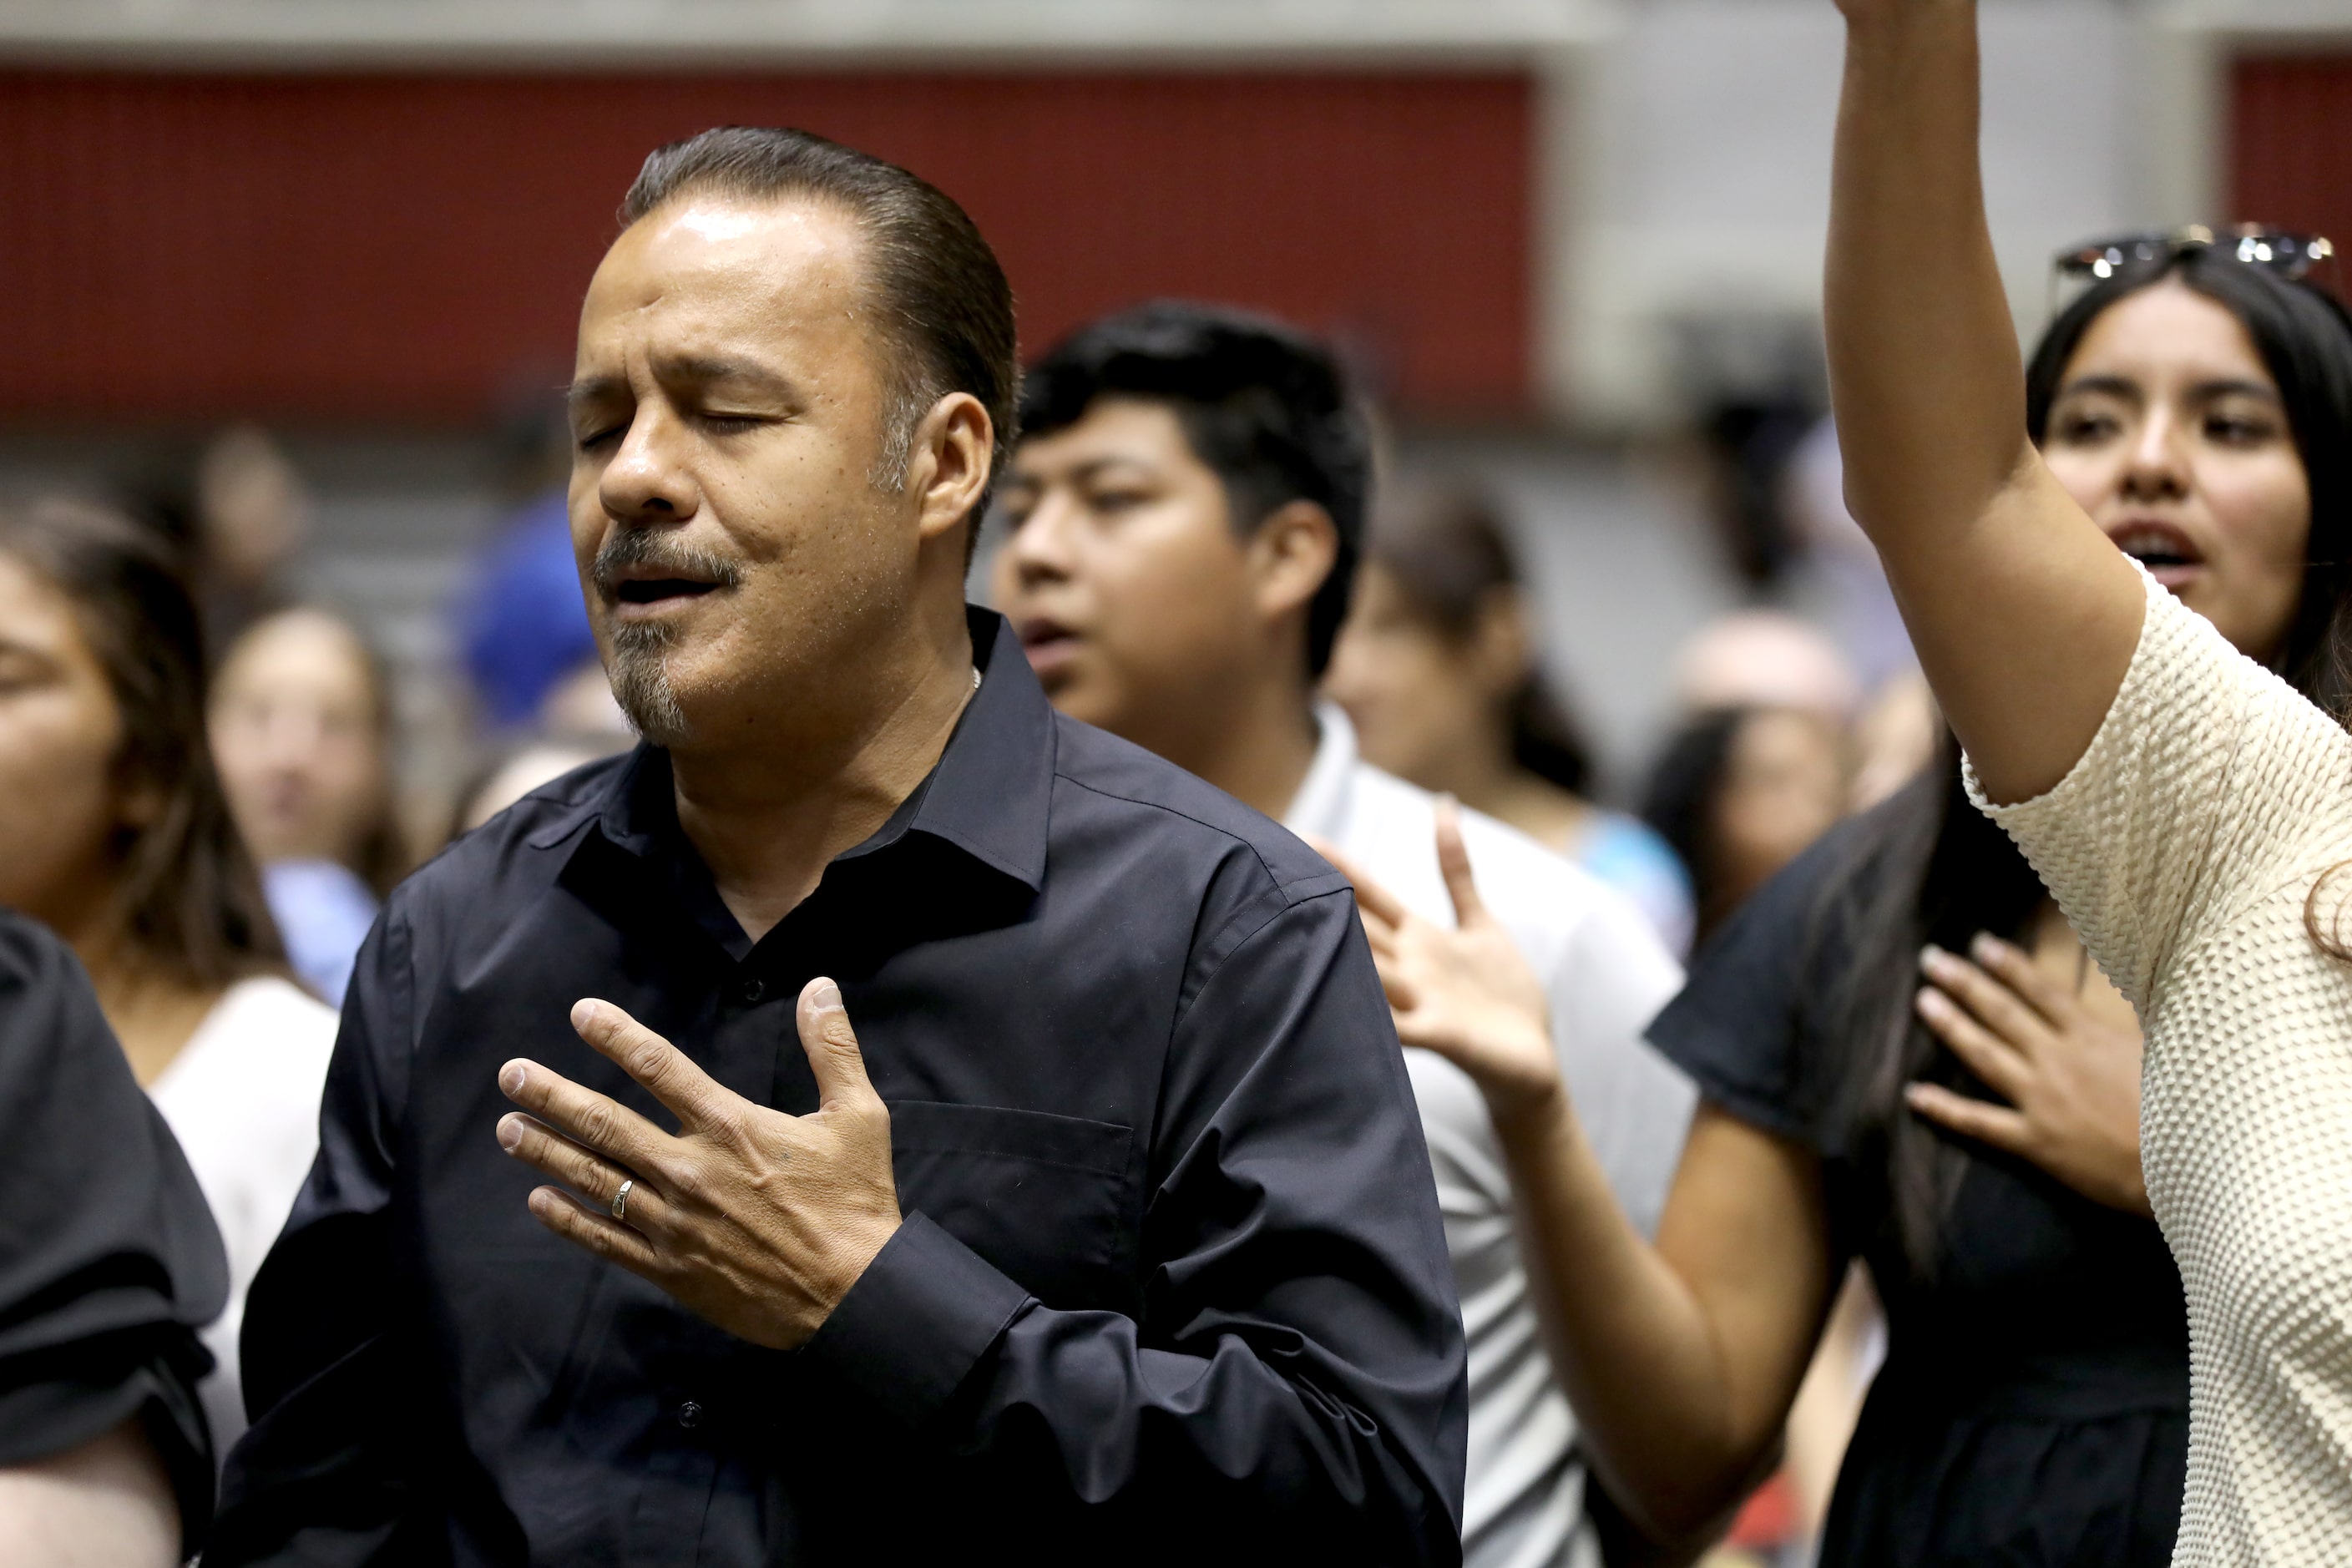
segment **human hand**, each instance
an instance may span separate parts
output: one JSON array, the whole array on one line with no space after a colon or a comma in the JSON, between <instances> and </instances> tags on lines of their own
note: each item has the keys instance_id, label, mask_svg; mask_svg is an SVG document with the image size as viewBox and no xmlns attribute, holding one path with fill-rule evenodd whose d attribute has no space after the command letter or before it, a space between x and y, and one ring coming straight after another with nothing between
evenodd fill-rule
<instances>
[{"instance_id":1,"label":"human hand","mask_svg":"<svg viewBox=\"0 0 2352 1568\"><path fill-rule=\"evenodd\" d=\"M2138 1129L2143 1037L2094 1017L2077 997L2040 972L2021 949L1981 933L1970 943L1975 963L1930 946L1921 964L1933 983L1916 998L1918 1015L1976 1075L2011 1104L1994 1105L1931 1084L1915 1083L1905 1090L1911 1110L1948 1128L2032 1162L2080 1193L2107 1205L2145 1215L2150 1212L2140 1165Z\"/></svg>"},{"instance_id":2,"label":"human hand","mask_svg":"<svg viewBox=\"0 0 2352 1568\"><path fill-rule=\"evenodd\" d=\"M820 1090L819 1110L798 1118L751 1102L711 1079L681 1051L611 1004L588 998L574 1005L571 1021L583 1040L615 1062L680 1120L673 1137L628 1109L530 1060L510 1060L499 1071L500 1089L528 1113L502 1116L496 1131L502 1148L569 1187L540 1186L530 1196L530 1212L554 1233L646 1279L715 1325L753 1343L786 1350L806 1341L825 1320L901 1224L891 1161L889 1111L872 1088L836 985L820 977L802 990L795 1023ZM618 1215L613 1203L625 1180L632 1184Z\"/></svg>"},{"instance_id":3,"label":"human hand","mask_svg":"<svg viewBox=\"0 0 2352 1568\"><path fill-rule=\"evenodd\" d=\"M1455 806L1449 798L1437 806L1436 844L1440 866L1458 921L1451 931L1417 915L1331 845L1318 842L1315 847L1354 884L1360 915L1402 1044L1431 1049L1459 1066L1477 1082L1498 1122L1547 1111L1564 1097L1564 1086L1550 1037L1548 997L1511 937L1484 904L1475 887Z\"/></svg>"}]
</instances>

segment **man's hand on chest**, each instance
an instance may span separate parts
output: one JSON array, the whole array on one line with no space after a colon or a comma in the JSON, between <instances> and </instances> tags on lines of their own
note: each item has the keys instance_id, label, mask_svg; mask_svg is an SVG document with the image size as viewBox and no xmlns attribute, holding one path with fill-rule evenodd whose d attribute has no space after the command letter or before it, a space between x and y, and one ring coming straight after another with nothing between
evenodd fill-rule
<instances>
[{"instance_id":1,"label":"man's hand on chest","mask_svg":"<svg viewBox=\"0 0 2352 1568\"><path fill-rule=\"evenodd\" d=\"M511 1060L499 1070L500 1089L526 1113L502 1117L497 1133L504 1149L564 1184L531 1193L531 1213L556 1234L643 1277L712 1323L749 1342L781 1350L798 1346L819 1328L901 1224L891 1160L889 1112L872 1087L836 985L820 977L803 989L795 1016L820 1093L819 1110L799 1118L749 1101L712 1079L682 1052L612 1004L586 998L574 1005L571 1020L583 1040L616 1063L680 1120L673 1137L632 1110L530 1060Z\"/></svg>"}]
</instances>

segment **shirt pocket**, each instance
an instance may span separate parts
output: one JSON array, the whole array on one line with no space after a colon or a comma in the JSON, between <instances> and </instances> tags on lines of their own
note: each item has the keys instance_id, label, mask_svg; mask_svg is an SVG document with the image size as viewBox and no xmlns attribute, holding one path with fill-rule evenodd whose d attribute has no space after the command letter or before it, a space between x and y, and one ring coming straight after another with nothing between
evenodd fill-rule
<instances>
[{"instance_id":1,"label":"shirt pocket","mask_svg":"<svg viewBox=\"0 0 2352 1568\"><path fill-rule=\"evenodd\" d=\"M1023 1110L924 1101L889 1102L894 1169L902 1212L919 1211L1045 1303L1055 1309L1133 1310L1127 1194L1132 1131L1126 1126Z\"/></svg>"}]
</instances>

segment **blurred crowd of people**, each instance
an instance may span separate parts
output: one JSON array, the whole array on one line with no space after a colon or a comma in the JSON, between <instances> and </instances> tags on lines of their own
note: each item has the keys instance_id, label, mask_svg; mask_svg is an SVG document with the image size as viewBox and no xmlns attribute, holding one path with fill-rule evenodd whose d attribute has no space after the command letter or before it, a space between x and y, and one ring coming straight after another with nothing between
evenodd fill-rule
<instances>
[{"instance_id":1,"label":"blurred crowd of people","mask_svg":"<svg viewBox=\"0 0 2352 1568\"><path fill-rule=\"evenodd\" d=\"M2158 1563L2172 1550L2189 1453L2187 1307L2140 1170L2141 1024L2011 840L1970 803L1969 776L1840 489L1835 431L1791 432L1774 479L1832 606L1816 620L1767 595L1704 628L1676 658L1674 710L1632 788L1604 790L1507 510L1468 473L1398 470L1339 359L1307 333L1244 310L1162 301L1092 322L1030 363L976 595L1001 610L1054 707L1156 753L1303 837L1354 880L1427 1137L1467 1346L1466 1555L1477 1564L1667 1561L1881 1563L1890 1542L1942 1542L1941 1561ZM237 1377L246 1301L319 1153L320 1105L356 958L396 883L538 789L634 746L582 594L597 492L546 489L486 538L448 621L477 715L477 766L440 811L405 805L394 676L353 617L291 591L310 505L299 475L266 432L238 426L209 444L184 520L54 497L0 510L0 898L70 946L135 1082L177 1142L226 1253L225 1280L175 1258L164 1229L119 1245L192 1285L122 1320L199 1329L211 1369L141 1340L131 1360L194 1383L197 1405L142 1417L190 1542L210 1514L212 1475L175 1453L226 1455L247 1424ZM2229 640L2318 703L2341 702L2338 455L2352 439L2352 325L2308 279L2209 244L2179 243L2104 273L2053 321L2026 373L2028 426L2056 484L2093 518L2139 517L2116 541ZM28 995L57 963L13 926L0 929L5 995ZM139 1105L86 1090L129 1128Z\"/></svg>"}]
</instances>

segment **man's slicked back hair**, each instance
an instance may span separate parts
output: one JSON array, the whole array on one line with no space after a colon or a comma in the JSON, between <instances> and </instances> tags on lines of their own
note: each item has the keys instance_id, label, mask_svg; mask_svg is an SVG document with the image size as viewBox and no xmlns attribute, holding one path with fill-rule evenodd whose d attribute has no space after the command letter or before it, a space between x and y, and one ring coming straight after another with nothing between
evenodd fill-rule
<instances>
[{"instance_id":1,"label":"man's slicked back hair","mask_svg":"<svg viewBox=\"0 0 2352 1568\"><path fill-rule=\"evenodd\" d=\"M1129 397L1166 405L1176 416L1196 458L1221 478L1236 527L1252 531L1284 504L1303 499L1325 510L1339 537L1334 563L1309 606L1307 655L1310 676L1321 676L1349 605L1362 543L1373 471L1371 423L1336 357L1312 337L1272 318L1223 307L1162 300L1107 317L1076 331L1032 366L1024 382L1020 424L1027 435L1046 435L1078 423L1098 398Z\"/></svg>"},{"instance_id":2,"label":"man's slicked back hair","mask_svg":"<svg viewBox=\"0 0 2352 1568\"><path fill-rule=\"evenodd\" d=\"M867 239L866 282L884 339L887 386L885 469L877 482L902 480L915 427L942 395L967 392L986 408L995 427L992 486L1015 437L1020 375L1013 294L998 260L973 222L950 197L903 168L811 133L789 129L720 127L657 149L649 155L621 204L619 220L629 227L677 197L697 191L752 199L810 199L835 204L856 220ZM971 514L967 549L985 505L985 495Z\"/></svg>"}]
</instances>

